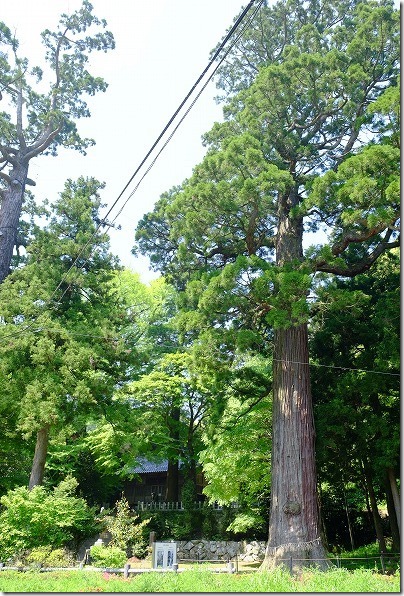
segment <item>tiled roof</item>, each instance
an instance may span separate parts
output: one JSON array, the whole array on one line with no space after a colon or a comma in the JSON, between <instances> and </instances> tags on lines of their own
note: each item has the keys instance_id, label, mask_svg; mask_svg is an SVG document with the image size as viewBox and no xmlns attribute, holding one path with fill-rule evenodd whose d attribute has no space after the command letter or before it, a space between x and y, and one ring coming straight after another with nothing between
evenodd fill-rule
<instances>
[{"instance_id":1,"label":"tiled roof","mask_svg":"<svg viewBox=\"0 0 404 596\"><path fill-rule=\"evenodd\" d=\"M168 472L168 460L166 459L155 462L151 461L146 458L142 457L138 457L136 461L135 466L128 469L128 473L145 473ZM183 463L181 460L179 463L179 468L183 467Z\"/></svg>"},{"instance_id":2,"label":"tiled roof","mask_svg":"<svg viewBox=\"0 0 404 596\"><path fill-rule=\"evenodd\" d=\"M145 458L138 458L136 463L134 467L129 469L129 473L150 473L163 472L167 472L168 468L168 460L163 460L159 462L154 462L150 461Z\"/></svg>"}]
</instances>

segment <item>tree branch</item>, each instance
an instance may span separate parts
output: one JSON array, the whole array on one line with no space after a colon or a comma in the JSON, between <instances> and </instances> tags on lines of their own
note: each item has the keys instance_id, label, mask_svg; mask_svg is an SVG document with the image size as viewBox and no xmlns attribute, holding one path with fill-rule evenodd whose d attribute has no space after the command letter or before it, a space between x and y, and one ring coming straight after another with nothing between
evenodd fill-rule
<instances>
[{"instance_id":1,"label":"tree branch","mask_svg":"<svg viewBox=\"0 0 404 596\"><path fill-rule=\"evenodd\" d=\"M326 261L315 263L315 270L330 273L344 277L349 277L351 278L368 270L379 257L386 251L400 246L400 240L398 240L390 243L383 241L376 247L374 251L356 264L349 266L348 264L339 266L339 265L328 264ZM390 237L390 236L392 232L387 236Z\"/></svg>"},{"instance_id":2,"label":"tree branch","mask_svg":"<svg viewBox=\"0 0 404 596\"><path fill-rule=\"evenodd\" d=\"M31 146L27 152L24 156L26 160L29 160L41 153L49 146L62 129L64 125L60 124L55 130L52 130L50 126L46 129L50 132L45 132L37 142Z\"/></svg>"},{"instance_id":3,"label":"tree branch","mask_svg":"<svg viewBox=\"0 0 404 596\"><path fill-rule=\"evenodd\" d=\"M332 246L332 254L335 256L339 256L347 248L349 244L354 243L359 243L369 239L381 232L387 227L385 221L383 223L370 229L365 230L362 232L355 232L347 233L343 236L341 240ZM388 227L391 228L394 224L396 220L394 219Z\"/></svg>"},{"instance_id":4,"label":"tree branch","mask_svg":"<svg viewBox=\"0 0 404 596\"><path fill-rule=\"evenodd\" d=\"M12 178L4 172L0 171L0 178L4 180L10 185L12 184ZM36 182L29 178L27 178L25 182L26 184L27 185L32 186L36 186Z\"/></svg>"}]
</instances>

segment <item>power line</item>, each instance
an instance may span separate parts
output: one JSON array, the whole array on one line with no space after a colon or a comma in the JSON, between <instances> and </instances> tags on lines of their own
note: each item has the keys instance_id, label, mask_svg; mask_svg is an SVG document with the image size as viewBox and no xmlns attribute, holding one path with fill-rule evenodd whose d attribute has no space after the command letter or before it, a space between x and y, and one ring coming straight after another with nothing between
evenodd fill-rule
<instances>
[{"instance_id":1,"label":"power line","mask_svg":"<svg viewBox=\"0 0 404 596\"><path fill-rule=\"evenodd\" d=\"M30 329L31 333L39 333L44 332L58 334L65 332L70 337L76 337L89 338L107 341L122 341L129 345L133 345L133 339L126 338L121 336L113 335L109 336L97 334L85 333L76 333L69 330L63 330L44 327L38 327L37 329L33 329L28 326L25 329L21 329L20 334ZM366 373L399 377L401 373L395 373L386 371L382 371L359 368L322 364L317 362L304 362L273 358L273 362L288 364L306 365L314 367L319 367L345 371L360 372ZM0 336L0 341L11 338L11 339L17 334L13 333ZM159 347L172 347L172 343L168 344L159 344Z\"/></svg>"},{"instance_id":2,"label":"power line","mask_svg":"<svg viewBox=\"0 0 404 596\"><path fill-rule=\"evenodd\" d=\"M111 222L114 223L122 212L129 200L135 193L143 180L152 168L163 151L171 140L178 129L201 95L227 56L236 44L260 8L264 1L265 0L261 0L254 12L251 16L249 21L243 28L234 42L227 50L218 62L213 71L193 100L192 102L159 151L135 187L131 192L118 212ZM139 171L144 162L143 161L134 175ZM149 153L151 153L154 146L153 147ZM107 215L110 213L110 210Z\"/></svg>"},{"instance_id":3,"label":"power line","mask_svg":"<svg viewBox=\"0 0 404 596\"><path fill-rule=\"evenodd\" d=\"M98 224L93 234L77 255L71 266L53 292L49 300L52 300L61 286L67 279L68 275L91 242L95 235L101 227L108 225L106 221L112 211L118 203L128 187L145 163L167 131L179 113L194 91L216 60L224 48L228 41L234 34L242 22L256 0L251 0L239 16L223 40L205 68L173 114L143 159L105 215ZM227 51L215 69L211 74L202 89L192 103L185 114L168 139L131 194L112 222L113 223L122 211L129 199L136 191L141 182L153 166L156 160L167 145L184 119L191 109L208 83L212 78L222 62L237 42L241 35L241 33L236 40ZM242 33L250 23L262 5L265 0L260 0L247 25L243 29ZM68 288L65 291L62 295L66 292Z\"/></svg>"},{"instance_id":4,"label":"power line","mask_svg":"<svg viewBox=\"0 0 404 596\"><path fill-rule=\"evenodd\" d=\"M208 64L184 98L159 135L123 189L105 215L97 225L93 233L78 253L73 262L56 287L46 302L50 304L55 297L64 282L66 282L69 275L86 249L88 248L100 228L108 225L107 218L118 203L126 190L165 134L197 87L223 50L227 43L233 36L251 8L256 0L251 0L247 6L243 10L213 55ZM116 220L131 197L137 189L144 178L154 165L159 156L170 141L180 125L194 105L207 85L214 75L220 65L237 42L260 8L265 0L259 0L254 12L240 34L223 56L186 112L150 165L147 170L118 213L112 223ZM73 281L69 282L60 299L61 300L70 287ZM35 323L33 322L25 328L25 332L35 324ZM24 330L14 332L18 335L24 332ZM89 257L85 259L87 261Z\"/></svg>"},{"instance_id":5,"label":"power line","mask_svg":"<svg viewBox=\"0 0 404 596\"><path fill-rule=\"evenodd\" d=\"M313 366L318 367L322 367L347 371L362 372L376 374L394 376L400 376L400 373L395 373L383 371L379 371L366 369L362 369L349 367L338 366L321 364L322 363L292 361L281 359L275 359L274 357L273 361L285 364L292 364Z\"/></svg>"},{"instance_id":6,"label":"power line","mask_svg":"<svg viewBox=\"0 0 404 596\"><path fill-rule=\"evenodd\" d=\"M104 219L108 217L134 178L138 173L171 125L188 100L194 92L197 87L216 60L224 48L228 41L234 34L256 0L251 0L244 10L239 16L228 33L220 44L218 48L201 74L197 79L169 120L155 141L130 178L106 214ZM264 0L260 0L253 17L261 6ZM208 80L212 79L213 73Z\"/></svg>"}]
</instances>

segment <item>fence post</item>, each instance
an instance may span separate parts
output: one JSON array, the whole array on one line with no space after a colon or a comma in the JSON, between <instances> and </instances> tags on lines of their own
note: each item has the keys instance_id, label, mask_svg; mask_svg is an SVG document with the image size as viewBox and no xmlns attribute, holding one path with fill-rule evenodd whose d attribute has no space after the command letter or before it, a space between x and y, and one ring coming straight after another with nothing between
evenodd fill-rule
<instances>
[{"instance_id":1,"label":"fence post","mask_svg":"<svg viewBox=\"0 0 404 596\"><path fill-rule=\"evenodd\" d=\"M293 571L293 559L291 555L290 560L290 572L292 575Z\"/></svg>"},{"instance_id":2,"label":"fence post","mask_svg":"<svg viewBox=\"0 0 404 596\"><path fill-rule=\"evenodd\" d=\"M229 573L231 574L234 573L234 567L233 562L229 561L227 564L228 572Z\"/></svg>"},{"instance_id":3,"label":"fence post","mask_svg":"<svg viewBox=\"0 0 404 596\"><path fill-rule=\"evenodd\" d=\"M129 570L131 566L129 563L126 563L124 566L124 579L128 579L129 574Z\"/></svg>"},{"instance_id":4,"label":"fence post","mask_svg":"<svg viewBox=\"0 0 404 596\"><path fill-rule=\"evenodd\" d=\"M381 563L381 565L383 574L385 573L385 569L384 560L383 554L382 552L380 557Z\"/></svg>"}]
</instances>

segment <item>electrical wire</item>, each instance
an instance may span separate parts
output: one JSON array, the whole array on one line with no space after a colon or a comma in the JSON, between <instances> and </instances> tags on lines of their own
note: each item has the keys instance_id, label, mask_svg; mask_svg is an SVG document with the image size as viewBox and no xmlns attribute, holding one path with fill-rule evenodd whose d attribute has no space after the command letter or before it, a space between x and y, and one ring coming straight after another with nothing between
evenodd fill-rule
<instances>
[{"instance_id":1,"label":"electrical wire","mask_svg":"<svg viewBox=\"0 0 404 596\"><path fill-rule=\"evenodd\" d=\"M217 49L207 65L190 90L184 98L159 135L145 156L142 160L125 186L106 214L104 220L108 217L119 201L124 193L158 144L188 100L194 92L196 88L205 76L216 60L224 48L228 41L234 34L256 0L251 0L244 10L239 16ZM265 0L260 0L256 10L253 15L254 16ZM213 74L207 79L209 80L212 78ZM251 21L253 17L249 20Z\"/></svg>"},{"instance_id":2,"label":"electrical wire","mask_svg":"<svg viewBox=\"0 0 404 596\"><path fill-rule=\"evenodd\" d=\"M215 62L229 40L234 34L244 19L256 0L251 0L244 10L239 16L223 40L205 68L192 87L173 114L159 135L126 184L123 189L105 215L100 221L93 234L79 252L68 271L67 271L49 299L51 301L67 278L71 270L73 270L77 262L84 252L88 247L101 227L107 225L107 219L122 197L128 187L145 163L158 144L164 136L171 125L206 74ZM117 218L144 178L151 169L159 156L170 141L184 119L212 78L220 65L231 50L236 44L244 31L250 24L261 7L265 0L260 0L248 22L243 28L236 40L232 44L209 77L205 84L195 99L158 154L126 201L124 205L114 219L114 223ZM62 299L69 287L68 285L61 297Z\"/></svg>"},{"instance_id":3,"label":"electrical wire","mask_svg":"<svg viewBox=\"0 0 404 596\"><path fill-rule=\"evenodd\" d=\"M236 31L241 24L252 7L256 0L251 0L238 17L231 28L222 41L205 68L173 114L139 165L105 215L100 221L91 236L78 253L70 267L64 275L50 296L46 303L49 305L55 298L62 285L66 282L70 272L74 270L75 266L82 255L92 242L100 228L108 225L107 219L122 197L124 193L163 137L197 87L220 55L228 41L233 37ZM241 32L222 58L203 86L192 103L151 164L114 219L115 221L144 178L151 169L162 152L169 142L212 78L220 65L237 42L246 28L251 22L264 2L264 0L260 0L248 22L243 28ZM18 335L25 331L30 330L35 323L34 321L20 331L15 330L14 333ZM59 298L60 301L73 283L73 279L67 286L63 293ZM85 259L87 261L89 257Z\"/></svg>"},{"instance_id":4,"label":"electrical wire","mask_svg":"<svg viewBox=\"0 0 404 596\"><path fill-rule=\"evenodd\" d=\"M334 369L346 371L362 372L376 374L394 376L400 376L400 373L395 373L384 371L380 371L364 369L348 367L329 365L321 364L321 363L293 361L280 359L273 359L274 362L279 362L287 365L290 364L304 365Z\"/></svg>"},{"instance_id":5,"label":"electrical wire","mask_svg":"<svg viewBox=\"0 0 404 596\"><path fill-rule=\"evenodd\" d=\"M274 358L273 362L283 363L287 365L291 364L296 365L307 365L311 367L327 368L336 370L357 372L400 377L400 373L359 368L339 366L322 364L317 362L308 362L294 361ZM121 336L109 336L93 334L76 333L68 331L68 335L72 337L90 338L107 341L122 341L129 346L133 345L133 341ZM36 329L30 329L32 333L38 333L45 332L59 334L60 330L44 327L40 327ZM15 334L10 334L8 335L3 335L0 339L0 341L9 337L13 338ZM159 347L164 347L171 348L173 344L159 344ZM20 331L22 332L28 330L25 329Z\"/></svg>"},{"instance_id":6,"label":"electrical wire","mask_svg":"<svg viewBox=\"0 0 404 596\"><path fill-rule=\"evenodd\" d=\"M219 60L211 74L202 87L192 102L159 151L135 187L131 192L118 212L112 221L114 223L122 212L128 202L136 192L143 180L155 164L157 160L168 144L174 135L205 89L219 68L230 52L237 43L265 0L261 0L251 17L249 22L243 28L234 42L227 50L220 60Z\"/></svg>"}]
</instances>

